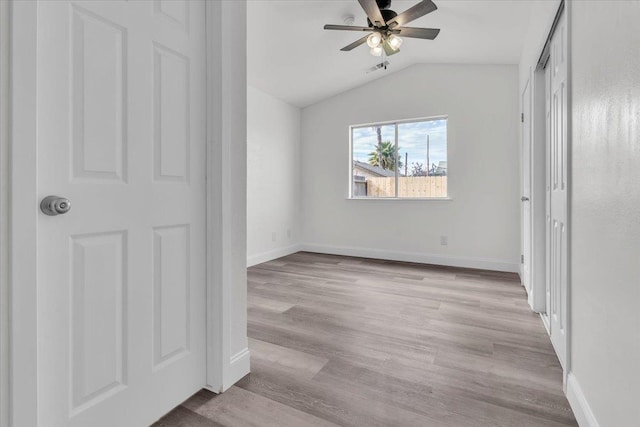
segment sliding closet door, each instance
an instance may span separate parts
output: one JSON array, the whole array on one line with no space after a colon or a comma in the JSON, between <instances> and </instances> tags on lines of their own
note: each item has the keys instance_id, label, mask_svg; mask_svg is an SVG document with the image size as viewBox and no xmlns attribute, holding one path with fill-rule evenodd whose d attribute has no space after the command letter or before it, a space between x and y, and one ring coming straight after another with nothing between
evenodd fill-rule
<instances>
[{"instance_id":1,"label":"sliding closet door","mask_svg":"<svg viewBox=\"0 0 640 427\"><path fill-rule=\"evenodd\" d=\"M569 266L567 241L568 191L567 185L568 167L568 145L567 63L568 62L566 12L563 12L552 38L548 65L550 102L549 121L549 200L548 243L549 253L548 273L549 299L548 312L550 324L551 340L561 362L564 367L566 359L566 346L568 266Z\"/></svg>"}]
</instances>

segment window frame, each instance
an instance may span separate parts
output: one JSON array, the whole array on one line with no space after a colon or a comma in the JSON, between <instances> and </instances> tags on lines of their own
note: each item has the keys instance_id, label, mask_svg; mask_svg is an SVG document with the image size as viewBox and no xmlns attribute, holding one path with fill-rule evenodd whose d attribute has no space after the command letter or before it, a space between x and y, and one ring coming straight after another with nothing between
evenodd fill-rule
<instances>
[{"instance_id":1,"label":"window frame","mask_svg":"<svg viewBox=\"0 0 640 427\"><path fill-rule=\"evenodd\" d=\"M362 128L394 125L395 141L396 165L398 161L398 129L399 125L403 124L443 120L447 122L446 144L447 178L449 175L450 166L449 155L449 115L438 115L425 117L405 119L358 124L349 126L349 164L348 171L349 175L348 184L348 191L347 200L378 200L425 201L443 201L452 200L450 194L448 178L447 181L447 197L398 197L399 183L399 172L397 166L395 172L395 196L391 197L366 197L353 195L353 130Z\"/></svg>"}]
</instances>

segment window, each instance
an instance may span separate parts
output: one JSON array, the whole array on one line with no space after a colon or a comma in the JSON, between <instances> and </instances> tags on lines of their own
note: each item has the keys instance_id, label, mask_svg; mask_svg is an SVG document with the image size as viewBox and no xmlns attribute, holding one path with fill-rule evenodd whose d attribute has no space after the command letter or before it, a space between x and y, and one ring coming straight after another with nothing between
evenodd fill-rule
<instances>
[{"instance_id":1,"label":"window","mask_svg":"<svg viewBox=\"0 0 640 427\"><path fill-rule=\"evenodd\" d=\"M448 197L447 186L447 116L430 118L365 125L351 126L351 173L350 198L444 198Z\"/></svg>"}]
</instances>

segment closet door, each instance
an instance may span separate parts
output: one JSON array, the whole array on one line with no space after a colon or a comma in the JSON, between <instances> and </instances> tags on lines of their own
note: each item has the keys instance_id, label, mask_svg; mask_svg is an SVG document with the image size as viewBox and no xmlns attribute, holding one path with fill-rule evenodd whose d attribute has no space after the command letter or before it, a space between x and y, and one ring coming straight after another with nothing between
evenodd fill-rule
<instances>
[{"instance_id":1,"label":"closet door","mask_svg":"<svg viewBox=\"0 0 640 427\"><path fill-rule=\"evenodd\" d=\"M548 265L549 307L548 312L550 324L551 340L563 367L566 359L567 289L568 276L567 215L568 200L567 183L567 140L568 134L567 119L567 37L566 12L563 12L552 38L548 68L550 88L549 140L549 197L550 201L549 228L549 261Z\"/></svg>"}]
</instances>

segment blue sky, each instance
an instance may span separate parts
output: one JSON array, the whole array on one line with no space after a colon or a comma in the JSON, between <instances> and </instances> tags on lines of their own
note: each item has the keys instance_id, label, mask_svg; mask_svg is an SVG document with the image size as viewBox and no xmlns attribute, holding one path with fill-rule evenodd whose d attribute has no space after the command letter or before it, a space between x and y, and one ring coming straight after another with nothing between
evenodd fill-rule
<instances>
[{"instance_id":1,"label":"blue sky","mask_svg":"<svg viewBox=\"0 0 640 427\"><path fill-rule=\"evenodd\" d=\"M447 119L440 119L427 121L398 124L398 137L399 155L404 165L405 154L408 154L408 168L410 173L412 163L421 163L426 166L427 160L427 135L429 135L429 159L431 164L446 160L447 124ZM371 127L353 128L353 159L368 163L369 155L374 150L377 143L377 134L375 128ZM395 141L395 130L394 125L387 125L382 127L382 141ZM404 167L400 172L404 174Z\"/></svg>"}]
</instances>

